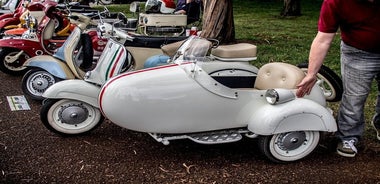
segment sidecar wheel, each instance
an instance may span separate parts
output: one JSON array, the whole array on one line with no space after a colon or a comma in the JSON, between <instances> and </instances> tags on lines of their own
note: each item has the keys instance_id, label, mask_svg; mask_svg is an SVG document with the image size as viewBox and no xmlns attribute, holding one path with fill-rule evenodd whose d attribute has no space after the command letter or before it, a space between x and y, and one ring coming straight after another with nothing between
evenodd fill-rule
<instances>
[{"instance_id":1,"label":"sidecar wheel","mask_svg":"<svg viewBox=\"0 0 380 184\"><path fill-rule=\"evenodd\" d=\"M294 132L289 132L277 134L269 136L263 136L259 137L259 142L258 140L260 150L268 159L274 162L279 163L286 163L299 160L309 155L315 149L319 142L320 137L320 133L317 131L298 131Z\"/></svg>"},{"instance_id":2,"label":"sidecar wheel","mask_svg":"<svg viewBox=\"0 0 380 184\"><path fill-rule=\"evenodd\" d=\"M22 79L22 89L23 93L31 98L31 99L36 100L43 100L42 94L52 85L62 80L58 78L46 71L42 69L38 68L34 68L25 73L25 74Z\"/></svg>"},{"instance_id":3,"label":"sidecar wheel","mask_svg":"<svg viewBox=\"0 0 380 184\"><path fill-rule=\"evenodd\" d=\"M47 99L43 104L41 108L40 114L41 120L46 128L53 132L64 136L73 135L81 135L89 132L93 130L99 126L104 119L98 108L96 108L84 102L68 99L59 99L61 100L53 99Z\"/></svg>"},{"instance_id":4,"label":"sidecar wheel","mask_svg":"<svg viewBox=\"0 0 380 184\"><path fill-rule=\"evenodd\" d=\"M0 51L0 70L5 73L11 75L18 76L22 75L26 72L27 68L28 67L23 66L26 60L30 58L30 56L25 53L25 52L21 54L17 60L13 62L7 62L7 57L11 57L16 55L22 50L11 48L2 48Z\"/></svg>"},{"instance_id":5,"label":"sidecar wheel","mask_svg":"<svg viewBox=\"0 0 380 184\"><path fill-rule=\"evenodd\" d=\"M317 83L321 88L328 102L337 102L341 100L343 92L343 86L341 78L332 70L323 64L317 74ZM299 69L300 67L306 74L308 66L308 63L302 63L298 65Z\"/></svg>"}]
</instances>

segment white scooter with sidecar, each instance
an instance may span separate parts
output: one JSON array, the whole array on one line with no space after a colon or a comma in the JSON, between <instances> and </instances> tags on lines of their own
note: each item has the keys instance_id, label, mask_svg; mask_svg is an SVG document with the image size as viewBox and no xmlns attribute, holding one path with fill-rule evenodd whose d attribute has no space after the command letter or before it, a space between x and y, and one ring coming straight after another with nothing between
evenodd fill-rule
<instances>
[{"instance_id":1,"label":"white scooter with sidecar","mask_svg":"<svg viewBox=\"0 0 380 184\"><path fill-rule=\"evenodd\" d=\"M320 87L316 84L310 95L300 98L295 97L296 86L305 75L303 71L297 67L286 63L271 63L264 65L252 79L252 86L241 88L233 88L225 86L222 80L218 81L208 74L218 71L230 71L236 82L249 76L246 67L237 67L233 70L210 56L211 41L197 37L190 37L179 49L173 59L174 63L162 66L119 74L108 80L98 78L109 72L96 69L88 74L86 80L68 80L57 83L50 87L43 95L48 100L44 101L40 114L42 122L49 130L62 135L73 135L86 133L98 126L103 119L103 115L116 124L124 128L136 131L149 133L154 139L167 145L170 140L181 139L189 139L202 144L213 144L234 142L242 139L242 135L252 138L259 138L259 148L269 159L275 162L292 162L308 156L317 146L322 132L335 132L337 127L331 111L326 104L326 99ZM117 68L108 71L118 71Z\"/></svg>"}]
</instances>

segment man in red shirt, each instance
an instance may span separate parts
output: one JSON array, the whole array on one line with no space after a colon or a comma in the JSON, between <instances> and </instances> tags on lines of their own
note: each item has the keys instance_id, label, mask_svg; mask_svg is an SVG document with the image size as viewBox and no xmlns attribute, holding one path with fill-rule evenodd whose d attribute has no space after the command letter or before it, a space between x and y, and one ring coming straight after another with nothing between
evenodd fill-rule
<instances>
[{"instance_id":1,"label":"man in red shirt","mask_svg":"<svg viewBox=\"0 0 380 184\"><path fill-rule=\"evenodd\" d=\"M299 97L309 94L311 89L317 80L316 76L329 49L336 32L340 29L341 41L341 68L344 91L337 118L338 129L337 136L341 141L337 147L337 153L343 156L350 157L354 157L357 152L356 146L362 137L364 130L365 123L364 114L364 105L370 91L373 79L380 77L380 0L324 0L321 9L318 25L318 32L312 43L309 55L309 67L306 77L302 80L298 86L297 95ZM379 92L376 108L376 113L372 120L372 124L377 133L377 139L380 140L380 94Z\"/></svg>"}]
</instances>

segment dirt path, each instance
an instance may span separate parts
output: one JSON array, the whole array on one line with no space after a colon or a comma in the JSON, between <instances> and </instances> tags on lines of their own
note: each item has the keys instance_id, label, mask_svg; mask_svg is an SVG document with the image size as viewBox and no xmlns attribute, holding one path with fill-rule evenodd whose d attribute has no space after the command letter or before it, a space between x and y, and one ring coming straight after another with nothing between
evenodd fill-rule
<instances>
[{"instance_id":1,"label":"dirt path","mask_svg":"<svg viewBox=\"0 0 380 184\"><path fill-rule=\"evenodd\" d=\"M290 164L272 164L259 154L254 140L247 138L240 142L221 145L200 145L187 140L173 141L167 147L157 142L145 133L139 133L120 128L106 121L97 129L87 136L63 138L48 131L39 120L39 110L40 104L29 100L30 111L11 111L5 96L22 95L20 87L21 77L10 77L0 72L0 79L2 86L0 93L0 183L296 183L380 183L380 144L373 139L365 140L366 147L362 149L359 155L353 159L339 157L335 152L332 138L326 138L312 155L301 161Z\"/></svg>"}]
</instances>

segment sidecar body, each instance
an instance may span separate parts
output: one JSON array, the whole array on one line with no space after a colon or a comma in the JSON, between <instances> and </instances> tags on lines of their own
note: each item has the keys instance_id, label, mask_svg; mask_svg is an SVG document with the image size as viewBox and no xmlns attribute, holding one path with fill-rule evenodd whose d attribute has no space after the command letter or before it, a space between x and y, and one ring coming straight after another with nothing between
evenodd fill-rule
<instances>
[{"instance_id":1,"label":"sidecar body","mask_svg":"<svg viewBox=\"0 0 380 184\"><path fill-rule=\"evenodd\" d=\"M294 97L296 86L305 75L298 67L284 63L271 63L263 66L254 79L252 87L238 88L231 88L224 85L222 80L216 80L208 74L209 62L206 57L209 47L204 45L199 40L189 44L185 43L180 49L175 57L175 64L168 65L122 74L110 79L102 88L99 97L100 108L104 115L119 126L136 131L165 134L181 134L233 129L246 129L250 132L257 135L269 135L292 131L326 131L331 132L336 131L336 125L330 109L326 105L325 98L319 87L314 87L311 94L303 98ZM247 77L235 75L234 80L239 83L239 78ZM200 51L202 47L206 50Z\"/></svg>"}]
</instances>

